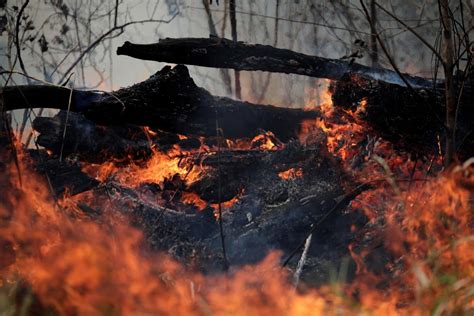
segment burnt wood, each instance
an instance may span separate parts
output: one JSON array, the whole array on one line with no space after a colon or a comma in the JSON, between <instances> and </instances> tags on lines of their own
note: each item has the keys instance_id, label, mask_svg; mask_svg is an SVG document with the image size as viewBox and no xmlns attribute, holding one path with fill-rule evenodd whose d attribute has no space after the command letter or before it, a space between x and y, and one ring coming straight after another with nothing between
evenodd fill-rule
<instances>
[{"instance_id":1,"label":"burnt wood","mask_svg":"<svg viewBox=\"0 0 474 316\"><path fill-rule=\"evenodd\" d=\"M212 37L208 38L166 38L152 44L135 44L127 42L117 49L117 54L146 60L220 68L229 68L241 71L263 71L302 75L333 80L343 80L349 74L357 74L365 77L403 86L407 86L396 72L387 69L370 67L347 60L332 59L316 56L312 56L285 49L276 48L268 45L250 44L243 42L236 42L223 38ZM429 88L433 86L433 82L427 79L407 74L403 74L405 80L414 88Z\"/></svg>"},{"instance_id":2,"label":"burnt wood","mask_svg":"<svg viewBox=\"0 0 474 316\"><path fill-rule=\"evenodd\" d=\"M45 185L49 185L50 194L55 198L59 198L66 194L72 196L92 189L98 186L99 182L85 174L81 170L81 166L76 162L66 159L60 160L56 157L49 156L44 150L28 150L28 156L32 170L36 171L39 175L43 177Z\"/></svg>"},{"instance_id":3,"label":"burnt wood","mask_svg":"<svg viewBox=\"0 0 474 316\"><path fill-rule=\"evenodd\" d=\"M218 128L222 136L229 138L237 138L252 137L258 134L263 130L273 132L278 139L285 142L298 136L302 120L315 118L320 114L316 111L304 111L300 109L281 108L269 105L261 105L233 100L229 98L212 96L208 91L197 86L189 75L188 69L184 66L179 65L173 68L167 66L143 82L109 93L100 93L92 91L73 91L72 98L70 90L62 87L42 86L27 86L7 87L2 90L6 110L10 110L33 107L44 107L66 109L81 113L88 119L100 125L117 125L132 124L160 129L169 132L189 135L216 136ZM44 98L40 92L44 89Z\"/></svg>"},{"instance_id":4,"label":"burnt wood","mask_svg":"<svg viewBox=\"0 0 474 316\"><path fill-rule=\"evenodd\" d=\"M416 90L410 90L397 85L367 78L357 75L352 75L344 80L332 82L330 89L332 93L332 99L334 106L338 109L356 111L363 100L365 104L364 110L359 112L358 117L368 123L377 135L389 140L397 145L400 145L411 152L423 155L427 153L437 153L440 145L444 149L445 131L445 118L446 110L444 104L444 91L423 89ZM466 159L474 155L474 105L472 101L472 91L471 87L474 82L472 74L467 80L461 93L459 83L457 95L461 95L459 100L456 130L456 139L457 153L460 159Z\"/></svg>"}]
</instances>

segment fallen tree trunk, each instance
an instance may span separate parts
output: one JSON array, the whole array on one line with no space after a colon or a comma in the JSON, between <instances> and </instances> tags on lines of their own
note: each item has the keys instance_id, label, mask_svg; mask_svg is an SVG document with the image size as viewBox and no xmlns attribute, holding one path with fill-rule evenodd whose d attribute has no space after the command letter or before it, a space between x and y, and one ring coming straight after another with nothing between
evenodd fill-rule
<instances>
[{"instance_id":1,"label":"fallen tree trunk","mask_svg":"<svg viewBox=\"0 0 474 316\"><path fill-rule=\"evenodd\" d=\"M236 42L223 38L212 37L210 38L181 38L177 39L169 38L163 39L154 44L134 44L127 42L117 49L117 55L125 55L139 59L173 63L194 65L218 68L229 68L242 71L253 71L258 70L263 71L302 75L333 80L342 80L351 74L355 74L389 83L405 86L405 79L413 88L433 88L433 82L427 79L406 74L404 75L404 80L394 71L386 69L370 67L344 60L331 59L299 53L286 49L280 49L268 45L250 44L242 42Z\"/></svg>"},{"instance_id":2,"label":"fallen tree trunk","mask_svg":"<svg viewBox=\"0 0 474 316\"><path fill-rule=\"evenodd\" d=\"M285 141L294 138L299 134L301 122L308 119L314 119L320 114L316 111L307 111L236 101L228 98L212 96L208 91L196 86L185 66L179 65L173 68L165 67L147 80L138 84L109 93L101 93L90 91L72 91L66 88L46 86L27 86L7 87L2 90L6 110L39 107L55 108L83 113L85 117L98 124L107 125L115 125L132 124L151 127L174 133L189 135L216 136L218 128L225 138L237 138L252 137L258 134L263 130L273 132L278 139ZM40 94L44 88L44 97Z\"/></svg>"},{"instance_id":3,"label":"fallen tree trunk","mask_svg":"<svg viewBox=\"0 0 474 316\"><path fill-rule=\"evenodd\" d=\"M166 152L176 145L185 150L196 149L201 146L200 140L196 138L181 139L178 135L157 130L147 132L143 127L133 125L117 126L99 126L78 113L70 112L68 116L66 111L61 111L53 117L36 117L32 123L32 127L39 133L37 144L49 150L54 154L66 156L72 155L80 160L95 163L101 163L109 160L126 163L135 160L141 160L150 158L155 150Z\"/></svg>"}]
</instances>

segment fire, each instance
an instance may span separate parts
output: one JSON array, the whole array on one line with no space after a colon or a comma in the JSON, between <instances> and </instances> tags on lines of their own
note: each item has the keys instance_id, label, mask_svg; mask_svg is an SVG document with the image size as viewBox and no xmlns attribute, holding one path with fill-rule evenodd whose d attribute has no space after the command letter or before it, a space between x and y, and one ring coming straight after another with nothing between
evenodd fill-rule
<instances>
[{"instance_id":1,"label":"fire","mask_svg":"<svg viewBox=\"0 0 474 316\"><path fill-rule=\"evenodd\" d=\"M249 150L279 150L284 148L284 144L280 142L274 134L269 131L265 132L257 135L251 139L226 140L226 144L230 149Z\"/></svg>"},{"instance_id":2,"label":"fire","mask_svg":"<svg viewBox=\"0 0 474 316\"><path fill-rule=\"evenodd\" d=\"M340 113L329 102L320 107L322 118L302 123L300 141L310 140L310 133L325 133L329 153L337 157L356 181L371 183L374 188L359 195L348 207L347 212L361 212L369 219L363 228L351 227L355 237L348 249L356 266L356 276L352 282L309 288L302 286L293 289L289 270L280 269L280 253L270 253L265 260L255 265L232 268L228 274L203 275L172 259L166 254L148 250L141 231L131 226L127 217L118 213L106 202L102 204L99 219L93 219L75 206L80 202L90 202L87 194L55 201L46 184L20 159L22 178L29 178L20 185L15 165L8 166L2 176L4 190L0 210L0 241L11 245L12 259L0 266L0 302L5 289L12 291L12 284L26 284L38 299L45 313L50 309L61 315L146 314L205 315L315 315L338 314L361 315L428 315L470 314L474 309L472 290L474 286L473 217L474 168L472 160L451 170L440 172L439 157L411 159L409 155L395 150L389 142L370 136L370 131L359 118L369 106L364 99L355 111ZM118 161L83 168L100 181L113 180L126 187L136 187L144 183L161 184L176 175L188 184L200 178L205 169L187 161L179 147L165 153L155 150L150 160L121 165ZM283 148L271 134L264 133L245 143L251 148L261 150L275 150ZM181 202L203 209L209 205L197 193L181 192ZM382 272L372 270L369 262L376 248L385 252ZM295 167L278 173L279 177L285 180L304 176L302 169ZM233 206L242 193L220 205L225 208ZM228 140L227 145L239 144ZM153 136L153 130L146 133Z\"/></svg>"},{"instance_id":3,"label":"fire","mask_svg":"<svg viewBox=\"0 0 474 316\"><path fill-rule=\"evenodd\" d=\"M196 206L199 210L202 210L207 207L208 203L201 199L199 195L193 192L183 192L181 199L183 203Z\"/></svg>"},{"instance_id":4,"label":"fire","mask_svg":"<svg viewBox=\"0 0 474 316\"><path fill-rule=\"evenodd\" d=\"M243 191L242 191L234 197L228 201L225 201L221 203L221 207L226 209L231 207L238 202L240 197L243 193ZM219 205L218 203L213 203L212 202L211 207L213 207L215 211L216 210L218 209Z\"/></svg>"},{"instance_id":5,"label":"fire","mask_svg":"<svg viewBox=\"0 0 474 316\"><path fill-rule=\"evenodd\" d=\"M300 178L304 175L303 174L302 168L290 168L290 169L278 173L278 175L281 179L286 180L294 179L296 178Z\"/></svg>"},{"instance_id":6,"label":"fire","mask_svg":"<svg viewBox=\"0 0 474 316\"><path fill-rule=\"evenodd\" d=\"M191 183L199 179L202 171L200 167L193 165L187 168L180 158L176 156L182 152L176 149L164 154L154 149L152 157L148 160L140 163L132 163L126 166L118 166L116 162L106 162L99 165L89 164L84 166L83 171L102 182L111 177L115 180L124 185L130 187L135 187L143 183L152 183L161 184L164 180L172 177L177 174L186 179L187 183Z\"/></svg>"},{"instance_id":7,"label":"fire","mask_svg":"<svg viewBox=\"0 0 474 316\"><path fill-rule=\"evenodd\" d=\"M263 150L274 150L278 149L278 147L271 138L274 137L273 133L269 132L265 133L267 134L261 134L256 136L252 139L251 144L252 147L256 147Z\"/></svg>"},{"instance_id":8,"label":"fire","mask_svg":"<svg viewBox=\"0 0 474 316\"><path fill-rule=\"evenodd\" d=\"M469 292L474 271L474 256L469 252L474 242L470 226L472 222L472 188L474 184L474 168L466 166L441 178L421 184L409 195L387 201L387 230L404 231L397 234L389 234L396 240L387 240L388 244L403 252L403 260L410 269L396 277L404 282L391 282L382 294L375 284L354 281L353 287L322 287L317 290L298 291L290 290L286 272L279 268L278 254L274 253L258 265L240 268L227 276L204 276L198 273L191 273L163 254L143 255L141 251L141 233L110 213L104 213L101 225L89 219L73 219L55 205L46 186L31 173L29 179L21 188L13 182L13 189L7 193L15 208L11 219L3 224L0 233L2 238L13 242L16 255L15 264L3 269L1 275L4 282L14 282L17 277L26 280L43 305L53 307L60 315L79 314L97 315L109 312L116 314L158 313L162 314L201 315L207 311L215 314L256 315L279 314L295 315L308 314L325 314L337 311L345 314L372 315L383 313L390 315L409 314L422 315L441 304L438 308L447 313L469 307ZM349 294L356 287L360 289L359 302ZM446 288L443 278L448 272L452 279ZM0 205L2 213L12 212L6 205ZM457 300L447 297L445 292L457 294ZM357 262L364 264L364 252ZM396 216L402 209L403 217ZM405 200L403 209L399 206ZM400 298L405 300L400 306Z\"/></svg>"},{"instance_id":9,"label":"fire","mask_svg":"<svg viewBox=\"0 0 474 316\"><path fill-rule=\"evenodd\" d=\"M327 139L327 145L328 151L337 157L346 162L355 157L360 152L359 143L364 140L367 129L358 117L361 113L365 112L367 101L363 100L359 105L355 112L349 112L341 113L336 111L332 104L330 90L328 89L323 95L322 102L319 106L321 117L314 120L307 120L302 122L300 128L299 141L306 144L311 139L311 135L320 131L324 132ZM341 121L339 115L344 115Z\"/></svg>"}]
</instances>

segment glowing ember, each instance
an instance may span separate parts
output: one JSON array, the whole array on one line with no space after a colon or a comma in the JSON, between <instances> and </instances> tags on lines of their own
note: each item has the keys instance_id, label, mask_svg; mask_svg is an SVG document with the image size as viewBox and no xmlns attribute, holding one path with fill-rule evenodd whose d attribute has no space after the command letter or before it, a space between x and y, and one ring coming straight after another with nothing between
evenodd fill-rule
<instances>
[{"instance_id":1,"label":"glowing ember","mask_svg":"<svg viewBox=\"0 0 474 316\"><path fill-rule=\"evenodd\" d=\"M193 192L183 192L182 195L181 199L183 203L196 206L199 210L203 210L208 204L207 202L201 199L199 195Z\"/></svg>"},{"instance_id":2,"label":"glowing ember","mask_svg":"<svg viewBox=\"0 0 474 316\"><path fill-rule=\"evenodd\" d=\"M302 169L300 168L290 168L290 169L278 173L278 175L281 179L286 180L288 180L302 177L303 175Z\"/></svg>"},{"instance_id":3,"label":"glowing ember","mask_svg":"<svg viewBox=\"0 0 474 316\"><path fill-rule=\"evenodd\" d=\"M279 150L284 148L284 144L280 142L272 132L268 131L267 132L260 134L256 136L252 139L248 139L226 140L227 146L232 149L249 150Z\"/></svg>"}]
</instances>

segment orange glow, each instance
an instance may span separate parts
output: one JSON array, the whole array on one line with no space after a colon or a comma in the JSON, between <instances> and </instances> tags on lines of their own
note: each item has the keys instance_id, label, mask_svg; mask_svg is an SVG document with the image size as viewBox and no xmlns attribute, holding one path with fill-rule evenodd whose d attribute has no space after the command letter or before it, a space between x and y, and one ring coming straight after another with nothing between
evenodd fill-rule
<instances>
[{"instance_id":1,"label":"orange glow","mask_svg":"<svg viewBox=\"0 0 474 316\"><path fill-rule=\"evenodd\" d=\"M278 148L268 136L264 134L260 134L253 138L251 142L251 146L254 147L254 146L264 150L273 150L278 149Z\"/></svg>"},{"instance_id":2,"label":"orange glow","mask_svg":"<svg viewBox=\"0 0 474 316\"><path fill-rule=\"evenodd\" d=\"M148 135L150 137L156 136L157 134L157 133L149 128L149 127L146 126L144 127L143 128L147 136Z\"/></svg>"},{"instance_id":3,"label":"orange glow","mask_svg":"<svg viewBox=\"0 0 474 316\"><path fill-rule=\"evenodd\" d=\"M234 204L238 202L239 199L243 193L243 191L241 192L233 198L231 200L222 202L221 205L221 207L225 209L229 208L234 205ZM219 205L217 204L219 203L214 203L210 205L215 209L213 210L217 210Z\"/></svg>"},{"instance_id":4,"label":"orange glow","mask_svg":"<svg viewBox=\"0 0 474 316\"><path fill-rule=\"evenodd\" d=\"M281 179L286 180L288 180L302 177L303 175L302 169L300 168L290 168L290 169L278 173L278 175Z\"/></svg>"},{"instance_id":5,"label":"orange glow","mask_svg":"<svg viewBox=\"0 0 474 316\"><path fill-rule=\"evenodd\" d=\"M181 199L183 203L196 206L199 210L203 210L208 204L207 202L201 199L199 195L193 192L183 192L182 195Z\"/></svg>"},{"instance_id":6,"label":"orange glow","mask_svg":"<svg viewBox=\"0 0 474 316\"><path fill-rule=\"evenodd\" d=\"M283 149L284 145L278 140L272 132L268 131L258 135L251 139L225 140L228 147L233 149L248 150L276 150Z\"/></svg>"},{"instance_id":7,"label":"orange glow","mask_svg":"<svg viewBox=\"0 0 474 316\"><path fill-rule=\"evenodd\" d=\"M139 164L135 162L124 167L120 167L114 162L106 162L100 165L90 164L84 166L83 171L93 177L102 182L111 177L123 185L130 187L135 187L143 183L152 183L161 184L164 180L177 174L186 178L187 183L191 183L199 179L202 171L198 166L192 166L191 170L185 167L182 161L178 158L172 157L180 153L178 149L174 149L167 154L155 151L150 159Z\"/></svg>"}]
</instances>

